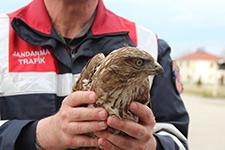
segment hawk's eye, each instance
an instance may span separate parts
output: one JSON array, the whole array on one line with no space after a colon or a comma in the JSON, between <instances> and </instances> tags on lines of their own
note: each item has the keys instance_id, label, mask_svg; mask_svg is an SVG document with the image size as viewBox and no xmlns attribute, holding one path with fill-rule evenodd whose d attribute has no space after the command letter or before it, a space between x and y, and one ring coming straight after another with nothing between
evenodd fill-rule
<instances>
[{"instance_id":1,"label":"hawk's eye","mask_svg":"<svg viewBox=\"0 0 225 150\"><path fill-rule=\"evenodd\" d=\"M136 65L138 66L142 66L144 62L143 61L142 59L138 59L137 61L136 59Z\"/></svg>"}]
</instances>

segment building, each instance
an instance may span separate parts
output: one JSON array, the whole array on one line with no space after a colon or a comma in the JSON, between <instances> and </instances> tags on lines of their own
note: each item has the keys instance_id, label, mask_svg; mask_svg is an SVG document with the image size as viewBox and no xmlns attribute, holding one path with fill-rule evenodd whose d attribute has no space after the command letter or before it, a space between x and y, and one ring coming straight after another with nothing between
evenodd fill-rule
<instances>
[{"instance_id":1,"label":"building","mask_svg":"<svg viewBox=\"0 0 225 150\"><path fill-rule=\"evenodd\" d=\"M225 69L224 64L225 66L224 60L222 57L211 54L201 50L198 50L198 51L185 55L175 60L180 68L181 78L184 84L190 83L199 84L216 85L220 84L221 85L225 85Z\"/></svg>"}]
</instances>

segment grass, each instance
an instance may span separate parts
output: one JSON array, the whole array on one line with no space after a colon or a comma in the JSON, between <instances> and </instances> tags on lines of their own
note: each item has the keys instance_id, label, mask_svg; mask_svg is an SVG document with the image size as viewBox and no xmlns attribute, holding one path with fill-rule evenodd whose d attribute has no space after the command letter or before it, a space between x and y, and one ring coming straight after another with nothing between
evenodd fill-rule
<instances>
[{"instance_id":1,"label":"grass","mask_svg":"<svg viewBox=\"0 0 225 150\"><path fill-rule=\"evenodd\" d=\"M221 86L209 85L200 85L202 86L194 85L186 85L185 83L184 88L184 93L196 95L199 95L207 97L214 97L225 98L225 86Z\"/></svg>"}]
</instances>

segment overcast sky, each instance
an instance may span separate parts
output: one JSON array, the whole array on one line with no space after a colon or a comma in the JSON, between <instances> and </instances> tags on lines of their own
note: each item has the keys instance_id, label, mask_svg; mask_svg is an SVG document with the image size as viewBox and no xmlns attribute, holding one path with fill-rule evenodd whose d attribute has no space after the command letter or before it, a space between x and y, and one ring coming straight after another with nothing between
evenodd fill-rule
<instances>
[{"instance_id":1,"label":"overcast sky","mask_svg":"<svg viewBox=\"0 0 225 150\"><path fill-rule=\"evenodd\" d=\"M172 55L176 57L182 54L187 53L196 49L196 48L203 47L208 51L212 53L220 55L225 49L225 0L104 0L107 7L111 9L118 14L135 21L139 24L143 25L149 28L159 35L159 37L165 39L169 43L173 50ZM16 9L31 1L32 0L11 0L5 1L1 0L0 3L0 13L8 12Z\"/></svg>"}]
</instances>

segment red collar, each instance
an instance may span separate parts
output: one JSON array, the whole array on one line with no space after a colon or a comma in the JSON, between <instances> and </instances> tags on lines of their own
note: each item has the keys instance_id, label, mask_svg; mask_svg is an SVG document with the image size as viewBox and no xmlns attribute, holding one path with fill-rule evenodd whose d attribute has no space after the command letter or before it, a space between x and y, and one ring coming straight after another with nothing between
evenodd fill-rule
<instances>
[{"instance_id":1,"label":"red collar","mask_svg":"<svg viewBox=\"0 0 225 150\"><path fill-rule=\"evenodd\" d=\"M9 15L11 19L15 18L19 18L20 19L28 25L28 26L37 31L46 34L51 34L51 28L52 26L51 21L45 6L44 1L45 0L33 0L30 4L18 10L17 11L10 14Z\"/></svg>"},{"instance_id":2,"label":"red collar","mask_svg":"<svg viewBox=\"0 0 225 150\"><path fill-rule=\"evenodd\" d=\"M118 16L109 10L105 8L104 4L102 0L99 0L99 2L98 6L95 20L92 27L92 31L93 35L98 35L114 33L127 32L128 32L131 39L134 43L136 45L137 45L136 32L136 27L135 23L127 20L119 16Z\"/></svg>"},{"instance_id":3,"label":"red collar","mask_svg":"<svg viewBox=\"0 0 225 150\"><path fill-rule=\"evenodd\" d=\"M123 18L116 15L110 11L106 9L104 5L102 0L99 0L99 2L95 19L91 30L94 36L95 35L110 34L114 33L125 32L129 32L129 34L131 38L135 43L136 41L135 34L136 36L135 24ZM49 16L44 3L44 0L33 0L30 4L20 9L13 13L9 14L11 19L15 18L14 17L18 18L22 20L29 26L33 29L39 32L50 35L51 33L52 24Z\"/></svg>"}]
</instances>

